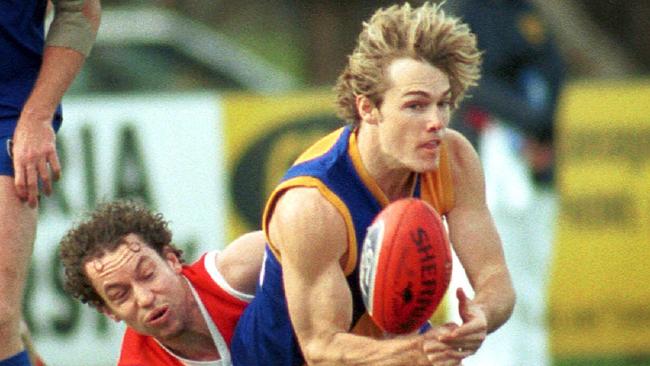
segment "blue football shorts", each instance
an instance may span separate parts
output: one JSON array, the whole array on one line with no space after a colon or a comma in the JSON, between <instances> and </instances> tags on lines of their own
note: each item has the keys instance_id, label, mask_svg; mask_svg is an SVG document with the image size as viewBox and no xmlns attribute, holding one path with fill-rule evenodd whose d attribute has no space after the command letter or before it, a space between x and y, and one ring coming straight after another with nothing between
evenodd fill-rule
<instances>
[{"instance_id":1,"label":"blue football shorts","mask_svg":"<svg viewBox=\"0 0 650 366\"><path fill-rule=\"evenodd\" d=\"M15 127L15 121L14 123L14 128L10 128L11 126L6 125L0 126L0 148L0 176L14 176L13 163L11 153L11 141ZM53 123L54 130L57 131L59 130L61 124L60 120L55 119ZM12 122L1 122L9 124Z\"/></svg>"}]
</instances>

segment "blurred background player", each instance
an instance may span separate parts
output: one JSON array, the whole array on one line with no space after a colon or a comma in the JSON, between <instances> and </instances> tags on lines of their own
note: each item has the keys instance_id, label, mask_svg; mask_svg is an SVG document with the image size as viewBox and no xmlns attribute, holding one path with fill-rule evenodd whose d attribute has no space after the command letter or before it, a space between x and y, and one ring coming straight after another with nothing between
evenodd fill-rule
<instances>
[{"instance_id":1,"label":"blurred background player","mask_svg":"<svg viewBox=\"0 0 650 366\"><path fill-rule=\"evenodd\" d=\"M503 242L504 250L517 295L517 304L508 323L488 339L478 354L469 358L465 365L526 365L543 366L550 365L551 357L548 346L546 308L551 256L557 209L557 200L554 188L554 140L555 114L559 95L565 79L565 65L552 36L532 4L525 0L461 0L450 4L477 35L479 48L484 51L483 74L481 82L456 115L455 125L477 145L485 168L488 202Z\"/></svg>"},{"instance_id":2,"label":"blurred background player","mask_svg":"<svg viewBox=\"0 0 650 366\"><path fill-rule=\"evenodd\" d=\"M82 302L88 304L115 321L124 321L127 327L118 364L122 366L199 364L205 366L230 366L229 344L238 318L254 292L262 261L265 240L261 232L254 232L241 236L220 253L215 250L204 254L193 264L185 266L181 251L172 244L172 233L162 215L152 212L142 205L128 201L116 201L100 205L83 221L67 232L61 242L60 253L65 272L65 290Z\"/></svg>"},{"instance_id":3,"label":"blurred background player","mask_svg":"<svg viewBox=\"0 0 650 366\"><path fill-rule=\"evenodd\" d=\"M439 6L427 3L415 9L408 4L379 9L363 27L358 43L337 83L338 113L349 124L322 139L301 155L268 200L262 225L269 240L260 288L240 319L232 345L233 361L236 366L325 364L330 365L456 365L479 348L488 333L497 329L508 319L514 303L514 295L499 238L486 205L483 176L476 151L461 134L447 128L452 109L479 78L480 55L470 29L455 18L446 16ZM360 297L358 273L358 254L368 226L380 210L390 202L409 196L423 197L448 221L451 241L475 290L474 300L467 298L462 290L457 293L462 323L421 329L422 333L386 340L369 319Z\"/></svg>"},{"instance_id":4,"label":"blurred background player","mask_svg":"<svg viewBox=\"0 0 650 366\"><path fill-rule=\"evenodd\" d=\"M63 95L79 71L93 44L99 24L100 14L99 0L54 0L54 19L50 26L46 45L44 39L44 23L47 5L47 0L0 1L0 248L3 254L0 258L0 353L0 365L30 365L20 336L21 310L23 290L36 232L39 180L45 193L50 194L52 190L52 181L58 179L60 168L55 145L55 132L61 124L61 110L58 106Z\"/></svg>"}]
</instances>

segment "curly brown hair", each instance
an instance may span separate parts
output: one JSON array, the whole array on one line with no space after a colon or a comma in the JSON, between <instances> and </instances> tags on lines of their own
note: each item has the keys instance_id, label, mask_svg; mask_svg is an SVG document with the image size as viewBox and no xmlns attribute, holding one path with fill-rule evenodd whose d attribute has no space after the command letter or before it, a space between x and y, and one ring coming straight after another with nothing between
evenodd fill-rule
<instances>
[{"instance_id":1,"label":"curly brown hair","mask_svg":"<svg viewBox=\"0 0 650 366\"><path fill-rule=\"evenodd\" d=\"M60 242L60 256L64 269L64 288L68 293L82 302L98 308L104 305L104 301L96 291L87 277L84 268L85 264L89 261L101 257L106 253L113 251L123 242L124 237L130 234L136 234L162 257L164 247L170 247L182 262L182 251L171 244L172 234L168 227L168 223L160 213L154 213L142 204L134 201L126 200L118 200L98 205L95 210L90 213L87 218L68 231Z\"/></svg>"},{"instance_id":2,"label":"curly brown hair","mask_svg":"<svg viewBox=\"0 0 650 366\"><path fill-rule=\"evenodd\" d=\"M425 2L421 7L413 8L407 3L377 10L369 20L363 23L363 29L359 36L356 47L348 59L348 64L338 78L335 89L337 96L337 114L347 122L357 125L361 122L356 106L356 96L365 95L378 107L381 103L384 92L391 86L386 82L384 73L392 61L398 58L407 57L428 62L448 75L451 86L452 105L456 107L463 98L468 88L475 85L480 77L481 52L477 48L476 38L467 25L456 18L446 15L439 4Z\"/></svg>"}]
</instances>

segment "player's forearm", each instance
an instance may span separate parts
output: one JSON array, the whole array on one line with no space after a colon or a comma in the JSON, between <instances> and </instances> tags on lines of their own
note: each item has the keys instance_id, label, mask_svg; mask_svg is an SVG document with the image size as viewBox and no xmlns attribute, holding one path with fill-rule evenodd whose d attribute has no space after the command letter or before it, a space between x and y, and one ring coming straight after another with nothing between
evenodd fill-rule
<instances>
[{"instance_id":1,"label":"player's forearm","mask_svg":"<svg viewBox=\"0 0 650 366\"><path fill-rule=\"evenodd\" d=\"M101 10L99 0L53 0L55 7L54 19L49 29L46 46L39 75L31 94L23 109L23 120L45 122L49 123L64 94L72 83L79 72L85 59L93 45L99 26Z\"/></svg>"},{"instance_id":2,"label":"player's forearm","mask_svg":"<svg viewBox=\"0 0 650 366\"><path fill-rule=\"evenodd\" d=\"M423 347L423 336L413 335L387 340L380 340L348 333L352 320L352 298L337 261L328 265L321 266L326 274L336 270L337 276L320 276L317 280L307 284L288 282L285 287L291 319L304 356L308 365L319 366L375 365L380 366L415 365L426 364ZM285 280L295 278L289 266L285 271Z\"/></svg>"},{"instance_id":3,"label":"player's forearm","mask_svg":"<svg viewBox=\"0 0 650 366\"><path fill-rule=\"evenodd\" d=\"M343 366L352 365L357 366L372 365L376 366L421 365L429 365L430 363L424 353L423 348L423 337L418 335L387 340L377 340L348 333L336 333L329 342L318 341L305 345L303 352L308 364L316 366L332 366L336 365Z\"/></svg>"},{"instance_id":4,"label":"player's forearm","mask_svg":"<svg viewBox=\"0 0 650 366\"><path fill-rule=\"evenodd\" d=\"M44 52L43 61L38 78L30 96L23 107L23 118L27 118L30 120L50 122L53 115L64 94L71 84L84 63L84 55L72 49L59 47L47 47Z\"/></svg>"},{"instance_id":5,"label":"player's forearm","mask_svg":"<svg viewBox=\"0 0 650 366\"><path fill-rule=\"evenodd\" d=\"M474 303L482 307L485 313L487 320L488 333L495 331L508 320L513 310L515 302L515 295L510 278L509 274L507 270L502 270L492 274L481 286L476 288L476 293L474 299Z\"/></svg>"}]
</instances>

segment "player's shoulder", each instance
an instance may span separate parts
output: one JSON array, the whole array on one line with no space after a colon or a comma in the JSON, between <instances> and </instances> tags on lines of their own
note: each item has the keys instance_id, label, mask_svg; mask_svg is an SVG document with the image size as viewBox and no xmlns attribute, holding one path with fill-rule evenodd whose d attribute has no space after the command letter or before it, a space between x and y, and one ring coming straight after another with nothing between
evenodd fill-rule
<instances>
[{"instance_id":1,"label":"player's shoulder","mask_svg":"<svg viewBox=\"0 0 650 366\"><path fill-rule=\"evenodd\" d=\"M304 259L311 254L312 261L340 258L347 249L346 230L346 221L342 212L346 212L341 201L330 201L331 197L324 197L328 195L315 188L301 187L296 187L285 192L278 202L268 228L269 236L272 246L277 246L280 252L299 252L291 248L300 247L300 254ZM304 247L310 248L309 253ZM305 246L305 242L310 244Z\"/></svg>"},{"instance_id":2,"label":"player's shoulder","mask_svg":"<svg viewBox=\"0 0 650 366\"><path fill-rule=\"evenodd\" d=\"M451 158L468 157L476 156L477 154L475 149L471 143L463 134L456 130L449 128L446 131L444 139L446 143Z\"/></svg>"},{"instance_id":3,"label":"player's shoulder","mask_svg":"<svg viewBox=\"0 0 650 366\"><path fill-rule=\"evenodd\" d=\"M480 166L480 163L478 155L474 147L468 139L458 131L451 129L447 129L444 139L447 147L450 165L454 174L462 174L467 171L472 171L476 169Z\"/></svg>"},{"instance_id":4,"label":"player's shoulder","mask_svg":"<svg viewBox=\"0 0 650 366\"><path fill-rule=\"evenodd\" d=\"M296 165L316 158L324 155L331 151L333 146L338 142L341 137L346 135L345 132L346 132L345 127L342 127L337 129L322 137L303 152L294 163Z\"/></svg>"},{"instance_id":5,"label":"player's shoulder","mask_svg":"<svg viewBox=\"0 0 650 366\"><path fill-rule=\"evenodd\" d=\"M329 194L316 187L307 187L301 186L287 189L278 200L274 210L274 216L283 217L292 220L313 220L313 218L319 218L323 221L337 217L339 214L332 200L336 201L335 196Z\"/></svg>"},{"instance_id":6,"label":"player's shoulder","mask_svg":"<svg viewBox=\"0 0 650 366\"><path fill-rule=\"evenodd\" d=\"M467 138L463 136L460 132L449 129L445 137L448 148L449 163L450 167L455 200L454 208L458 208L461 203L464 205L466 203L472 206L479 203L483 202L485 181L482 165L477 152Z\"/></svg>"}]
</instances>

